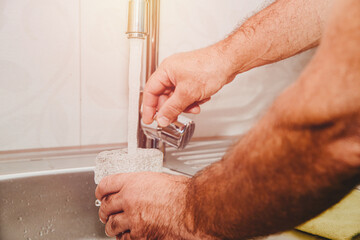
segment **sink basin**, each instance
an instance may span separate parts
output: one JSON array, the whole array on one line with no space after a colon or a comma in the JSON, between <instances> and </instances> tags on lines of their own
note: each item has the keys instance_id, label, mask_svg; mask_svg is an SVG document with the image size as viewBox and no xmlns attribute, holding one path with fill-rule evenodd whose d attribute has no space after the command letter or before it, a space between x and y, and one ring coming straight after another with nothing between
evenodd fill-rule
<instances>
[{"instance_id":1,"label":"sink basin","mask_svg":"<svg viewBox=\"0 0 360 240\"><path fill-rule=\"evenodd\" d=\"M109 239L104 233L104 226L99 220L97 212L98 208L94 205L95 199L94 193L96 186L93 179L94 175L92 171L76 172L67 172L61 173L54 171L42 175L10 178L0 180L0 239L8 240L17 239L50 239L54 240L59 239Z\"/></svg>"},{"instance_id":2,"label":"sink basin","mask_svg":"<svg viewBox=\"0 0 360 240\"><path fill-rule=\"evenodd\" d=\"M70 169L66 170L57 170L22 174L0 175L0 239L7 240L24 239L28 240L43 239L59 240L70 239L82 240L99 239L109 239L104 233L104 225L98 220L98 207L94 206L95 198L94 193L96 186L93 179L94 175L92 170L77 170ZM271 240L310 240L319 239L301 233L293 231L262 239Z\"/></svg>"},{"instance_id":3,"label":"sink basin","mask_svg":"<svg viewBox=\"0 0 360 240\"><path fill-rule=\"evenodd\" d=\"M74 239L78 240L93 239L109 239L104 233L104 226L98 219L98 209L95 205L95 198L94 193L96 186L94 182L94 160L99 151L123 148L126 145L105 146L76 149L71 148L65 149L35 152L0 153L0 240L15 240L22 239L31 240L40 239L53 240ZM220 160L226 149L233 142L229 140L222 142L214 141L200 141L191 143L186 149L182 151L167 149L167 158L164 163L164 172L174 174L183 174L192 175L197 171L215 161ZM263 239L270 240L311 240L319 239L293 230L292 231Z\"/></svg>"}]
</instances>

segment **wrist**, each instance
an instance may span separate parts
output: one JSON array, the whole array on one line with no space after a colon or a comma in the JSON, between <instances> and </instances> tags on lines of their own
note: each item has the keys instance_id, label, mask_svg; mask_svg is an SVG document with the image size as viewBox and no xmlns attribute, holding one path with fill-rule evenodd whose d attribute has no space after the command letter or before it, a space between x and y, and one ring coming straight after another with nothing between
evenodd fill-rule
<instances>
[{"instance_id":1,"label":"wrist","mask_svg":"<svg viewBox=\"0 0 360 240\"><path fill-rule=\"evenodd\" d=\"M251 33L245 34L246 30L242 29L243 27L239 29L234 33L228 37L213 45L224 64L224 66L230 74L234 77L238 74L242 73L249 70L254 67L252 63L253 63L256 58L257 54L255 51L256 48L253 48L253 41L248 40L252 38Z\"/></svg>"},{"instance_id":2,"label":"wrist","mask_svg":"<svg viewBox=\"0 0 360 240\"><path fill-rule=\"evenodd\" d=\"M210 52L214 59L214 67L216 68L220 75L223 80L222 85L223 86L231 82L235 77L238 73L237 67L238 63L232 58L234 58L233 54L229 54L224 48L225 48L222 43L223 42L219 42L215 44L208 47L207 47L206 51Z\"/></svg>"}]
</instances>

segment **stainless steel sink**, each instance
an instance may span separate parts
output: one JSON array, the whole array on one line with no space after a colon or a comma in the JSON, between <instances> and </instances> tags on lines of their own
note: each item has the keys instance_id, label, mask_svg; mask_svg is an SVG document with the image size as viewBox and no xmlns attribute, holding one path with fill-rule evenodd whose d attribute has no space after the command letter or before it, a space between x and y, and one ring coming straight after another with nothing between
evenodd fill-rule
<instances>
[{"instance_id":1,"label":"stainless steel sink","mask_svg":"<svg viewBox=\"0 0 360 240\"><path fill-rule=\"evenodd\" d=\"M93 171L61 173L55 171L38 176L14 177L16 178L2 179L0 183L0 239L4 240L33 239L99 239L109 239L104 233L104 226L98 219L98 209L94 204L95 199L94 192L96 186L93 179Z\"/></svg>"},{"instance_id":2,"label":"stainless steel sink","mask_svg":"<svg viewBox=\"0 0 360 240\"><path fill-rule=\"evenodd\" d=\"M104 234L104 225L98 220L98 208L94 206L95 199L94 192L96 187L93 174L94 160L98 152L105 150L124 148L125 144L117 145L75 149L75 148L34 152L0 153L0 240L17 240L22 239L33 240L37 239L60 240L110 239ZM228 138L223 141L216 139L211 141L195 141L182 151L167 149L167 158L164 163L166 173L179 174L168 169L179 171L191 176L199 170L215 161L220 160L227 147L234 141ZM292 231L283 234L270 237L265 239L272 240L296 240L303 239L309 240L318 239L305 234Z\"/></svg>"},{"instance_id":3,"label":"stainless steel sink","mask_svg":"<svg viewBox=\"0 0 360 240\"><path fill-rule=\"evenodd\" d=\"M195 173L209 165L222 159L223 155L224 155L228 148L236 142L237 138L231 137L226 137L226 138L207 140L197 141L193 141L189 143L185 149L178 150L173 148L166 148L166 157L164 161L164 165L165 167L178 172L191 176L195 175Z\"/></svg>"},{"instance_id":4,"label":"stainless steel sink","mask_svg":"<svg viewBox=\"0 0 360 240\"><path fill-rule=\"evenodd\" d=\"M22 239L31 240L41 239L52 240L72 240L109 239L104 233L104 226L98 219L98 209L94 204L95 199L94 194L95 187L92 170L80 171L67 170L63 171L54 170L48 172L20 174L0 176L0 240L18 240ZM291 231L279 235L271 236L261 240L314 240L319 238L295 231Z\"/></svg>"}]
</instances>

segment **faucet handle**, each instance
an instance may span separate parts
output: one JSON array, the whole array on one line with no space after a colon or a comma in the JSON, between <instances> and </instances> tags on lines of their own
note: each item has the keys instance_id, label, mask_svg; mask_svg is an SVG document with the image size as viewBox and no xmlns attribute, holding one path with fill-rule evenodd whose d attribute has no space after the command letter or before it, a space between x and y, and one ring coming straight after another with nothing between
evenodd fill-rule
<instances>
[{"instance_id":1,"label":"faucet handle","mask_svg":"<svg viewBox=\"0 0 360 240\"><path fill-rule=\"evenodd\" d=\"M195 123L190 119L179 114L177 121L173 122L168 126L163 128L159 126L155 120L152 124L146 125L141 120L141 125L144 133L148 138L160 140L178 149L182 149L188 144L192 137L195 129Z\"/></svg>"}]
</instances>

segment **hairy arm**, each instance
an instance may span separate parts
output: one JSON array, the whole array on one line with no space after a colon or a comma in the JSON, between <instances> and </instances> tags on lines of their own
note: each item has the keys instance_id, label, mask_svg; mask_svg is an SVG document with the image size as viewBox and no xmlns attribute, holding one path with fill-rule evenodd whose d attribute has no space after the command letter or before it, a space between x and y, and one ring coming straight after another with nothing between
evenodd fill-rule
<instances>
[{"instance_id":1,"label":"hairy arm","mask_svg":"<svg viewBox=\"0 0 360 240\"><path fill-rule=\"evenodd\" d=\"M275 62L292 56L318 45L323 31L324 25L333 1L329 0L316 1L312 0L296 0L292 1L284 0L278 0L249 19L225 39L215 44L224 54L228 58L232 60L235 74L240 73L256 67Z\"/></svg>"},{"instance_id":2,"label":"hairy arm","mask_svg":"<svg viewBox=\"0 0 360 240\"><path fill-rule=\"evenodd\" d=\"M220 162L212 165L192 178L188 188L186 214L190 221L189 228L196 232L204 232L222 239L243 239L270 234L290 229L318 214L338 201L360 181L360 24L360 2L356 0L338 0L334 5L317 53L298 81L285 91L276 101L264 118L230 150Z\"/></svg>"},{"instance_id":3,"label":"hairy arm","mask_svg":"<svg viewBox=\"0 0 360 240\"><path fill-rule=\"evenodd\" d=\"M176 54L165 59L147 83L144 90L143 109L143 121L148 124L152 122L156 113L158 123L162 126L166 126L175 120L177 116L183 112L200 113L199 105L205 102L226 84L232 81L237 74L262 65L272 63L291 56L317 45L322 34L324 23L331 5L332 0L278 0L257 14L250 18L227 38L211 46L190 52Z\"/></svg>"}]
</instances>

